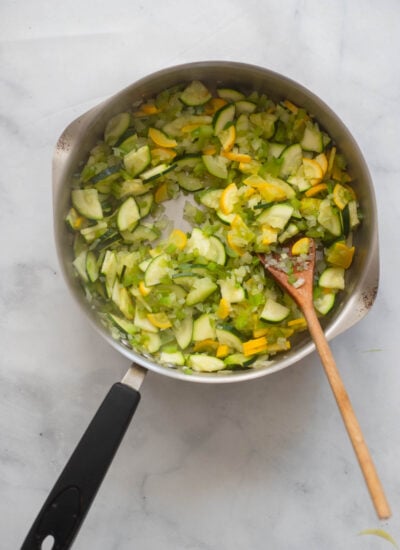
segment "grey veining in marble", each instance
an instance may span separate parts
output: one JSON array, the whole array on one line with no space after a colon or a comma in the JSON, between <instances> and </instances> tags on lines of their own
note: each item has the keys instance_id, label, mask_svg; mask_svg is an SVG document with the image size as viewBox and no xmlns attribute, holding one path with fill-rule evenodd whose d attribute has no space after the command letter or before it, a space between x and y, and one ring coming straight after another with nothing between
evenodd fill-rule
<instances>
[{"instance_id":1,"label":"grey veining in marble","mask_svg":"<svg viewBox=\"0 0 400 550\"><path fill-rule=\"evenodd\" d=\"M379 212L382 274L378 299L371 313L359 324L333 341L332 347L392 507L393 519L381 523L376 519L364 483L319 362L315 355L278 374L241 385L205 386L174 381L150 373L144 383L140 407L73 548L80 550L339 550L383 550L391 544L375 536L357 534L364 529L382 527L400 542L400 470L398 333L400 302L398 289L400 193L399 169L400 87L400 5L397 0L320 2L315 0L259 1L254 0L119 2L62 2L3 0L0 4L0 433L0 550L18 548L63 465L111 384L120 379L127 368L126 360L99 338L78 311L59 273L52 233L51 158L56 139L69 122L106 97L144 75L170 65L203 59L229 59L261 65L283 73L311 89L338 113L358 141L368 163L375 185Z\"/></svg>"}]
</instances>

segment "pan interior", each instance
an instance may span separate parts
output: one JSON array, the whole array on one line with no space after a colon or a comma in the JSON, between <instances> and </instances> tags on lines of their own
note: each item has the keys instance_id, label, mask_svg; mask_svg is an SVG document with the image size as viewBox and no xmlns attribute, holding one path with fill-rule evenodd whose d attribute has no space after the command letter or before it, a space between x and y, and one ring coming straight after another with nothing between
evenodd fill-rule
<instances>
[{"instance_id":1,"label":"pan interior","mask_svg":"<svg viewBox=\"0 0 400 550\"><path fill-rule=\"evenodd\" d=\"M348 275L346 287L337 306L323 321L328 338L336 336L356 323L368 312L374 301L378 285L379 271L378 242L376 209L373 185L364 159L355 141L340 119L317 97L301 85L267 69L239 63L219 61L186 64L169 68L147 76L123 90L71 123L59 138L53 160L53 189L55 236L61 266L68 285L81 308L104 338L115 348L132 361L157 372L188 381L211 382L230 382L254 378L275 372L294 363L312 352L314 347L307 333L300 334L290 350L278 355L258 368L245 371L223 371L211 374L194 373L189 376L180 371L157 363L151 358L138 354L128 346L112 338L86 300L72 267L71 237L63 220L69 208L71 178L90 150L102 134L106 122L111 116L128 108L134 101L152 96L173 85L198 79L214 88L218 86L235 87L244 90L256 90L266 93L274 100L288 99L310 112L334 140L349 161L349 169L355 180L355 187L364 216L364 221L355 234L355 242L358 252ZM178 204L172 200L166 203L167 212L177 227L187 231L189 225L178 215L187 197L181 197Z\"/></svg>"}]
</instances>

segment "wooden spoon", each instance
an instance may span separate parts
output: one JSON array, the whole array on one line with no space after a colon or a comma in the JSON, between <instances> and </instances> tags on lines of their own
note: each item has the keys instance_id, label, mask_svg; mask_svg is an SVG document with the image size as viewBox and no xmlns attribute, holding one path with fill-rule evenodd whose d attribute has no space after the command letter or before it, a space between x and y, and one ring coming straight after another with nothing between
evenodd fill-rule
<instances>
[{"instance_id":1,"label":"wooden spoon","mask_svg":"<svg viewBox=\"0 0 400 550\"><path fill-rule=\"evenodd\" d=\"M313 301L313 281L316 249L314 240L309 238L309 251L306 261L296 261L296 257L290 255L293 261L293 273L290 278L295 277L298 282L295 286L289 281L289 275L280 268L279 262L280 258L271 256L259 255L260 260L266 269L289 295L294 299L302 311L307 322L308 329L316 347L348 433L364 477L377 514L380 519L388 519L391 515L391 511L387 501L380 481L346 390L338 370L330 348L314 308Z\"/></svg>"}]
</instances>

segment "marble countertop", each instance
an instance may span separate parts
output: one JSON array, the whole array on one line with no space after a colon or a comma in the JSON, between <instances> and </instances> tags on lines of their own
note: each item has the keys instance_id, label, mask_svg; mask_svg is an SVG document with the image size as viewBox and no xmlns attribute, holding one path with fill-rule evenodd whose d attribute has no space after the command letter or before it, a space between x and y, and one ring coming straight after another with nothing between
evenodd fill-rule
<instances>
[{"instance_id":1,"label":"marble countertop","mask_svg":"<svg viewBox=\"0 0 400 550\"><path fill-rule=\"evenodd\" d=\"M400 5L396 0L339 2L250 0L146 2L30 2L3 0L0 5L0 194L1 214L0 299L0 495L1 550L18 549L48 492L109 387L122 376L129 364L96 334L78 310L67 289L58 266L52 232L51 159L57 138L69 121L133 81L163 67L191 61L213 59L236 60L267 67L295 79L321 97L345 122L363 151L375 184L380 224L381 283L377 300L367 318L332 342L332 348L392 506L393 518L378 522L350 444L317 357L313 355L276 374L242 384L222 385L189 384L149 373L142 390L142 402L75 543L76 550L181 550L338 550L385 550L391 543L375 536L358 535L364 529L383 528L400 542L400 435L400 373L396 341L400 307L398 286L400 193L399 177L400 75L398 68Z\"/></svg>"}]
</instances>

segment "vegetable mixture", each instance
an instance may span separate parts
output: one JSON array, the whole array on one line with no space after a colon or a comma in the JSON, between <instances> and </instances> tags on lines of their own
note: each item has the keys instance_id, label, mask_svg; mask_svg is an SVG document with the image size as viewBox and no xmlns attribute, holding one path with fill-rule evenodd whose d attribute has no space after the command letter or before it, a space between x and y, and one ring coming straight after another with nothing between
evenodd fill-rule
<instances>
[{"instance_id":1,"label":"vegetable mixture","mask_svg":"<svg viewBox=\"0 0 400 550\"><path fill-rule=\"evenodd\" d=\"M236 89L220 88L215 91L198 81L161 91L157 96L134 104L131 110L115 115L106 125L103 139L91 150L89 158L72 182L71 207L66 219L74 235L74 267L89 300L115 338L138 352L172 368L179 368L188 373L255 368L275 354L289 349L293 334L306 329L306 324L296 304L264 270L256 254L280 252L282 268L292 276L292 284L299 286L303 283L296 279L292 257L306 262L308 237L315 238L318 251L314 290L314 304L319 314L325 315L333 308L337 293L345 286L345 270L350 267L355 250L351 243L351 234L361 221L357 200L343 155L310 114L287 99L278 103L256 91L246 94ZM187 222L190 230L173 225L167 206L183 209L174 216Z\"/></svg>"}]
</instances>

